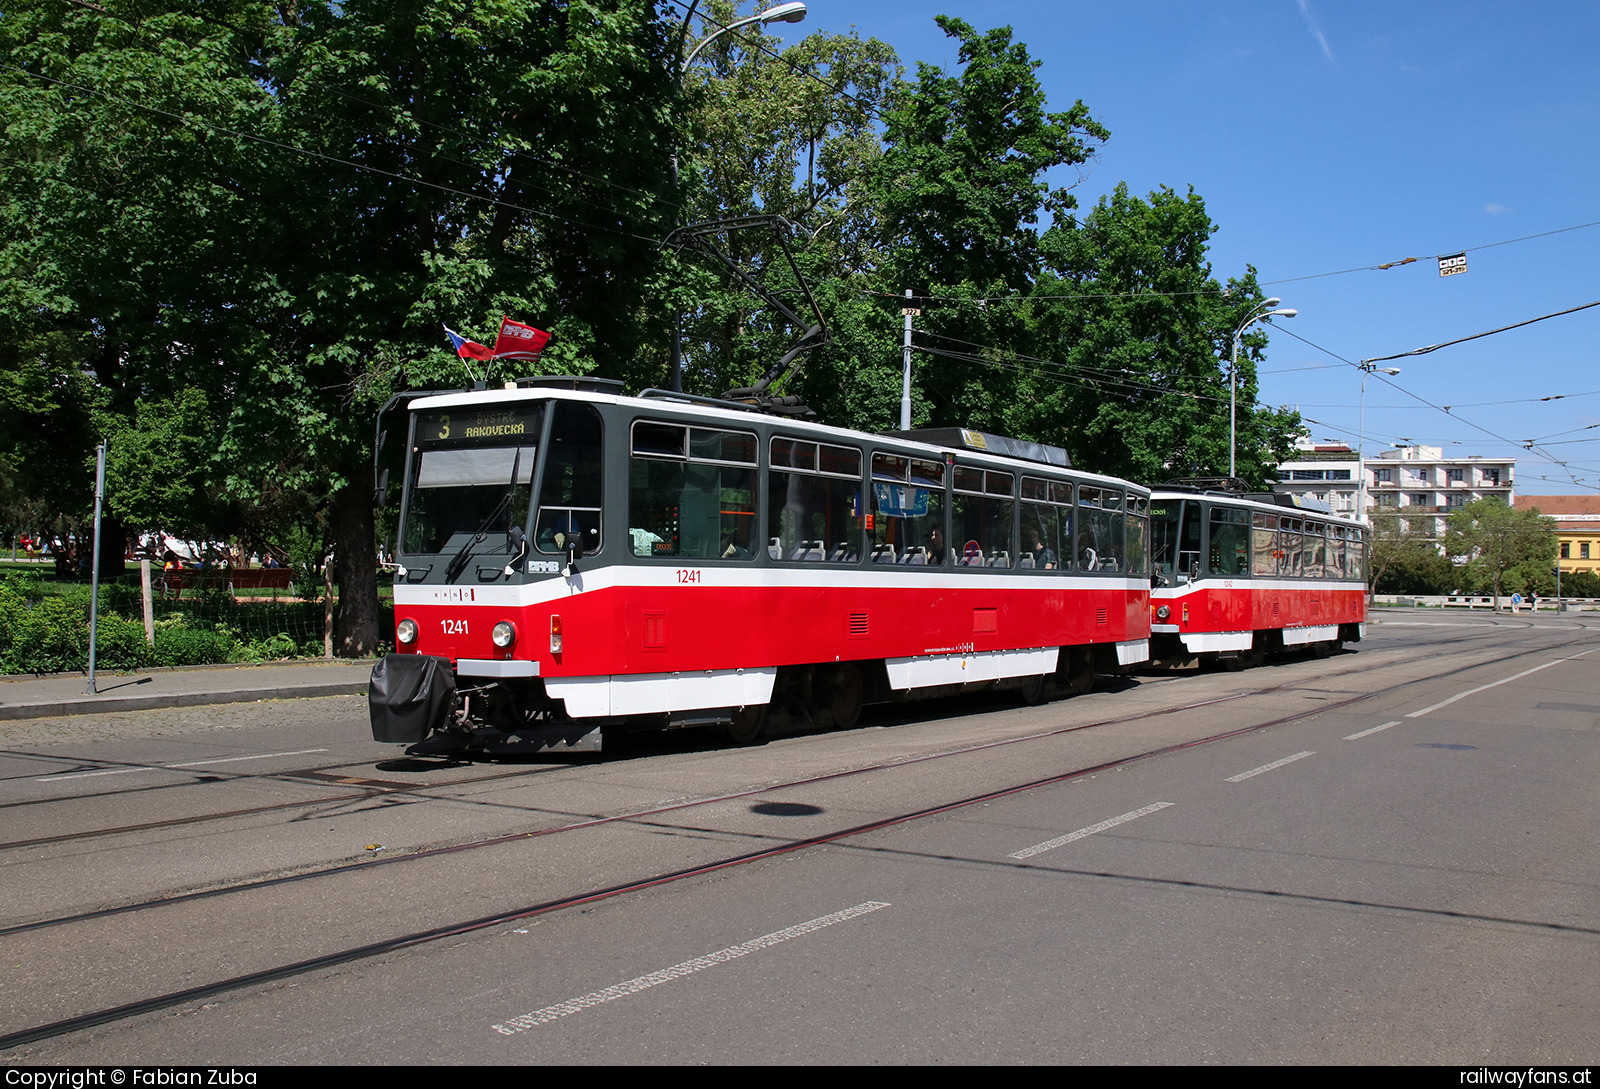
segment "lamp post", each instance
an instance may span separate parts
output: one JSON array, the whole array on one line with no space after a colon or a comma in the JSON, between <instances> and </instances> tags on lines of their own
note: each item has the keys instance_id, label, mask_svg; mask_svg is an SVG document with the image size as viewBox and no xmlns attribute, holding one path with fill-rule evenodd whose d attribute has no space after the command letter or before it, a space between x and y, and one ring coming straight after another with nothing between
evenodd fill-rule
<instances>
[{"instance_id":1,"label":"lamp post","mask_svg":"<svg viewBox=\"0 0 1600 1089\"><path fill-rule=\"evenodd\" d=\"M1264 300L1238 328L1233 335L1230 368L1230 450L1229 477L1236 477L1236 404L1237 382L1237 358L1242 334L1252 324L1278 316L1292 318L1297 315L1297 310L1291 308L1277 309L1282 299L1274 297Z\"/></svg>"},{"instance_id":2,"label":"lamp post","mask_svg":"<svg viewBox=\"0 0 1600 1089\"><path fill-rule=\"evenodd\" d=\"M690 52L680 68L680 89L694 59L704 47L723 34L754 24L767 25L778 22L798 23L804 20L807 10L805 3L794 0L769 8L755 15L740 19L719 28L698 42ZM683 317L681 312L674 315L670 363L670 388L676 392L682 392L682 341L681 332ZM694 0L685 16L679 38L680 46L686 35L689 23L700 0ZM673 188L676 193L679 180L679 158L675 149L671 159ZM680 225L675 213L674 226Z\"/></svg>"},{"instance_id":3,"label":"lamp post","mask_svg":"<svg viewBox=\"0 0 1600 1089\"><path fill-rule=\"evenodd\" d=\"M1364 408L1365 388L1368 375L1378 371L1390 376L1396 376L1401 372L1399 368L1378 368L1375 363L1364 361L1356 365L1363 373L1360 396L1360 412L1358 428L1358 491L1356 517L1358 521L1366 522L1366 478L1364 460Z\"/></svg>"}]
</instances>

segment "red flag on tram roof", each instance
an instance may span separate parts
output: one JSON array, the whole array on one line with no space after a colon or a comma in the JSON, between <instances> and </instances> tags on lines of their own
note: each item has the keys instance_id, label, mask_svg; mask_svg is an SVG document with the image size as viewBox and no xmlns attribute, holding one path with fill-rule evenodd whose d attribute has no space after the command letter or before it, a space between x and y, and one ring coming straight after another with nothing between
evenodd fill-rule
<instances>
[{"instance_id":1,"label":"red flag on tram roof","mask_svg":"<svg viewBox=\"0 0 1600 1089\"><path fill-rule=\"evenodd\" d=\"M537 360L551 334L530 326L503 317L499 333L493 349L493 357L499 359Z\"/></svg>"}]
</instances>

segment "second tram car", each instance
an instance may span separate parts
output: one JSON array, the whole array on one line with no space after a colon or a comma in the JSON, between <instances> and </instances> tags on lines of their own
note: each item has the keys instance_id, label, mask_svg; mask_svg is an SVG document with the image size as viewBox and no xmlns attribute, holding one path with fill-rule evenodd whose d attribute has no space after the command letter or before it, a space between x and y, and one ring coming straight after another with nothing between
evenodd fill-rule
<instances>
[{"instance_id":1,"label":"second tram car","mask_svg":"<svg viewBox=\"0 0 1600 1089\"><path fill-rule=\"evenodd\" d=\"M1149 489L1072 469L1064 450L956 429L873 435L746 410L738 404L650 390L635 397L602 380L523 379L506 389L424 396L412 401L395 563L396 651L375 668L370 697L374 737L422 752L462 748L598 748L603 730L721 722L735 740L748 743L781 719L826 726L853 726L864 703L985 686L1014 687L1028 699L1088 688L1093 676L1147 661L1150 630Z\"/></svg>"},{"instance_id":2,"label":"second tram car","mask_svg":"<svg viewBox=\"0 0 1600 1089\"><path fill-rule=\"evenodd\" d=\"M1363 638L1366 615L1366 530L1360 523L1292 505L1291 497L1268 494L1246 495L1191 489L1157 488L1151 499L1152 560L1153 564L1151 660L1159 664L1179 664L1197 659L1229 668L1260 664L1266 654L1303 647L1322 654Z\"/></svg>"}]
</instances>

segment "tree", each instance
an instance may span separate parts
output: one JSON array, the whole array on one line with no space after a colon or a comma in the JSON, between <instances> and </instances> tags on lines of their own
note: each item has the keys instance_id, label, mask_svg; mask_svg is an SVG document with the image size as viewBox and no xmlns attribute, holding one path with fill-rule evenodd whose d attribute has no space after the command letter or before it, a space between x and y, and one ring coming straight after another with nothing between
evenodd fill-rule
<instances>
[{"instance_id":1,"label":"tree","mask_svg":"<svg viewBox=\"0 0 1600 1089\"><path fill-rule=\"evenodd\" d=\"M1464 574L1441 552L1438 544L1428 533L1432 519L1409 522L1395 513L1378 510L1372 513L1373 529L1369 544L1369 587L1372 592L1407 594L1447 594L1461 587Z\"/></svg>"},{"instance_id":2,"label":"tree","mask_svg":"<svg viewBox=\"0 0 1600 1089\"><path fill-rule=\"evenodd\" d=\"M664 317L650 306L669 191L668 145L679 94L669 32L646 0L619 3L439 0L313 2L112 0L94 5L21 0L0 17L0 132L0 269L18 278L0 289L0 364L23 376L89 369L102 408L136 423L138 406L198 389L215 415L208 483L252 504L288 492L299 497L274 507L297 512L336 542L341 653L368 653L376 643L377 609L370 471L372 414L394 389L460 384L460 361L442 349L442 321L486 337L501 314L515 313L554 331L546 366L658 384L664 365L647 344L664 338Z\"/></svg>"},{"instance_id":3,"label":"tree","mask_svg":"<svg viewBox=\"0 0 1600 1089\"><path fill-rule=\"evenodd\" d=\"M1498 498L1484 498L1466 505L1449 517L1445 551L1451 556L1464 558L1470 572L1484 578L1490 585L1492 594L1497 598L1509 573L1520 567L1552 568L1559 544L1552 523L1536 509L1521 510L1510 507Z\"/></svg>"}]
</instances>

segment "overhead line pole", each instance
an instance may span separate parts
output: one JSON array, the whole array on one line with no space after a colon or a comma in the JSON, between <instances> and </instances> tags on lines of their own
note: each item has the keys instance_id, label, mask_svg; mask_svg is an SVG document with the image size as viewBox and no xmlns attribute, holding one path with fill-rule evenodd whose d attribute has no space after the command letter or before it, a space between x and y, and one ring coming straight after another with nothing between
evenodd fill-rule
<instances>
[{"instance_id":1,"label":"overhead line pole","mask_svg":"<svg viewBox=\"0 0 1600 1089\"><path fill-rule=\"evenodd\" d=\"M919 310L910 306L909 301L912 296L912 290L908 288L904 293L909 304L902 308L904 333L902 366L903 372L900 430L904 431L911 429L911 396L910 387L913 317L921 314Z\"/></svg>"}]
</instances>

